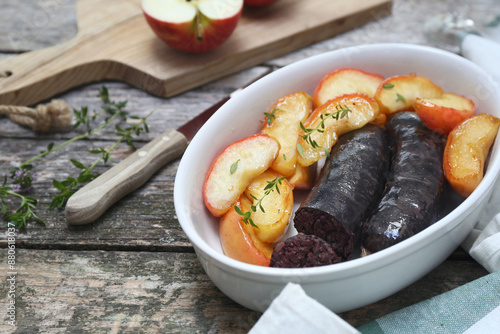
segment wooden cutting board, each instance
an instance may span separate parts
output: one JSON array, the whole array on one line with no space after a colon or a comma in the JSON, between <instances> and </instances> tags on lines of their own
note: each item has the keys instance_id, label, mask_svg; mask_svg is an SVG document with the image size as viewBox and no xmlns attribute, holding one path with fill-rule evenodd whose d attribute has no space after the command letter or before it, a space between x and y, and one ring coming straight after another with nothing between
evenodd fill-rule
<instances>
[{"instance_id":1,"label":"wooden cutting board","mask_svg":"<svg viewBox=\"0 0 500 334\"><path fill-rule=\"evenodd\" d=\"M171 49L155 36L143 17L139 0L82 0L77 3L78 34L68 42L44 49L28 52L0 61L0 104L11 105L31 105L50 98L79 85L106 79L126 82L158 96L169 97L211 81L330 37L368 22L390 14L393 0L280 0L271 5L260 8L245 8L242 18L232 36L220 47L202 54L187 54Z\"/></svg>"}]
</instances>

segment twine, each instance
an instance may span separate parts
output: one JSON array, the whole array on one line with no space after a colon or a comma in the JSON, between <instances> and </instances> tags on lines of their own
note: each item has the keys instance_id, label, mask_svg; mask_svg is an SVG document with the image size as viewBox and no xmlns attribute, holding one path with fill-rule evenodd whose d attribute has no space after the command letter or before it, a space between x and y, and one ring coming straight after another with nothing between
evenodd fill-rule
<instances>
[{"instance_id":1,"label":"twine","mask_svg":"<svg viewBox=\"0 0 500 334\"><path fill-rule=\"evenodd\" d=\"M51 128L64 129L68 128L72 122L72 113L70 108L67 103L61 100L52 100L48 105L39 105L35 108L31 108L22 106L10 106L0 105L0 115L8 116L11 120L23 126L30 127L37 132L48 132Z\"/></svg>"}]
</instances>

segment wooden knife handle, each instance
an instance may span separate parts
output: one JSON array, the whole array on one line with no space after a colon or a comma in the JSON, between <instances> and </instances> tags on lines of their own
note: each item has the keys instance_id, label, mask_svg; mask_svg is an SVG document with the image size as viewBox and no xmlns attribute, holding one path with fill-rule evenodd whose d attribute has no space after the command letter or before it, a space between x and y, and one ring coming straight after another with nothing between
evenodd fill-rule
<instances>
[{"instance_id":1,"label":"wooden knife handle","mask_svg":"<svg viewBox=\"0 0 500 334\"><path fill-rule=\"evenodd\" d=\"M81 225L94 221L112 205L117 201L126 195L144 184L157 170L168 162L181 156L185 150L188 144L186 137L176 130L168 130L140 149L122 161L76 192L67 202L65 211L67 223L71 225Z\"/></svg>"}]
</instances>

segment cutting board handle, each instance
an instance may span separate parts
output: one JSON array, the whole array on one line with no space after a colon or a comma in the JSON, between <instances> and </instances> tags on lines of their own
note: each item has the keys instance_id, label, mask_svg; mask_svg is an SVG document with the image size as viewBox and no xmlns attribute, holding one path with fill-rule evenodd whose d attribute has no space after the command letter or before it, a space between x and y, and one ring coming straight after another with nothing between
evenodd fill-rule
<instances>
[{"instance_id":1,"label":"cutting board handle","mask_svg":"<svg viewBox=\"0 0 500 334\"><path fill-rule=\"evenodd\" d=\"M127 65L113 57L123 51L120 47L120 43L114 43L123 37L116 32L129 31L131 27L144 24L140 7L140 0L79 0L76 4L76 10L78 29L77 35L70 41L43 49L28 52L12 57L0 60L0 104L9 105L23 105L28 106L50 98L58 94L80 85L105 79L124 80L137 74Z\"/></svg>"},{"instance_id":2,"label":"cutting board handle","mask_svg":"<svg viewBox=\"0 0 500 334\"><path fill-rule=\"evenodd\" d=\"M72 60L70 70L66 66L70 53L65 54L66 49L71 49L70 45L67 43L45 49L28 52L17 56L0 61L0 95L0 104L9 105L30 105L48 98L67 89L69 83L81 84L95 76L96 72L90 70L82 63L75 63L75 59Z\"/></svg>"}]
</instances>

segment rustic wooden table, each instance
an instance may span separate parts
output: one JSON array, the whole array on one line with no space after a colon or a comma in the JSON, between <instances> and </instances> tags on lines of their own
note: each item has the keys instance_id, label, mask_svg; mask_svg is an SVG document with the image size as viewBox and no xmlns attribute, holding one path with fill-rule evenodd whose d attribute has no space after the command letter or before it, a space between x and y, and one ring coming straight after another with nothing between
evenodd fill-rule
<instances>
[{"instance_id":1,"label":"rustic wooden table","mask_svg":"<svg viewBox=\"0 0 500 334\"><path fill-rule=\"evenodd\" d=\"M49 210L50 199L58 193L51 181L78 174L68 159L90 163L96 159L85 151L90 148L111 145L116 139L114 129L108 129L87 140L77 142L36 162L35 168L39 176L31 195L39 199L37 214L46 221L46 227L30 222L26 229L15 232L15 269L17 273L15 291L16 326L9 325L8 308L9 301L7 233L5 227L1 229L0 270L0 332L5 333L76 333L247 332L260 317L260 313L245 309L228 298L216 288L201 268L189 241L178 224L173 205L173 185L179 161L174 161L161 169L142 187L117 203L93 224L82 226L67 226L63 210ZM395 0L392 15L378 19L361 27L215 81L169 99L155 97L129 85L117 82L100 82L73 89L59 96L73 108L88 106L89 110L100 110L101 102L96 96L100 87L105 84L113 101L128 100L127 109L132 115L145 116L150 110L157 110L148 121L150 132L142 136L137 145L142 145L169 127L177 127L231 92L267 72L313 55L343 47L380 42L403 42L430 45L422 31L424 21L435 14L456 11L483 21L491 19L493 5L498 7L498 0L465 1L445 0ZM74 0L19 1L3 0L0 12L0 60L29 50L42 48L68 40L76 34ZM447 260L429 274L405 289L379 302L339 315L354 326L358 326L391 312L445 292L487 274L485 270L463 251L458 248ZM38 134L15 124L6 118L0 118L0 166L3 178L15 166L44 150L52 142L58 143L76 135L78 131ZM111 155L118 162L132 152L126 145L120 145ZM110 164L98 166L96 172L104 172ZM7 203L12 208L20 203L9 199Z\"/></svg>"}]
</instances>

